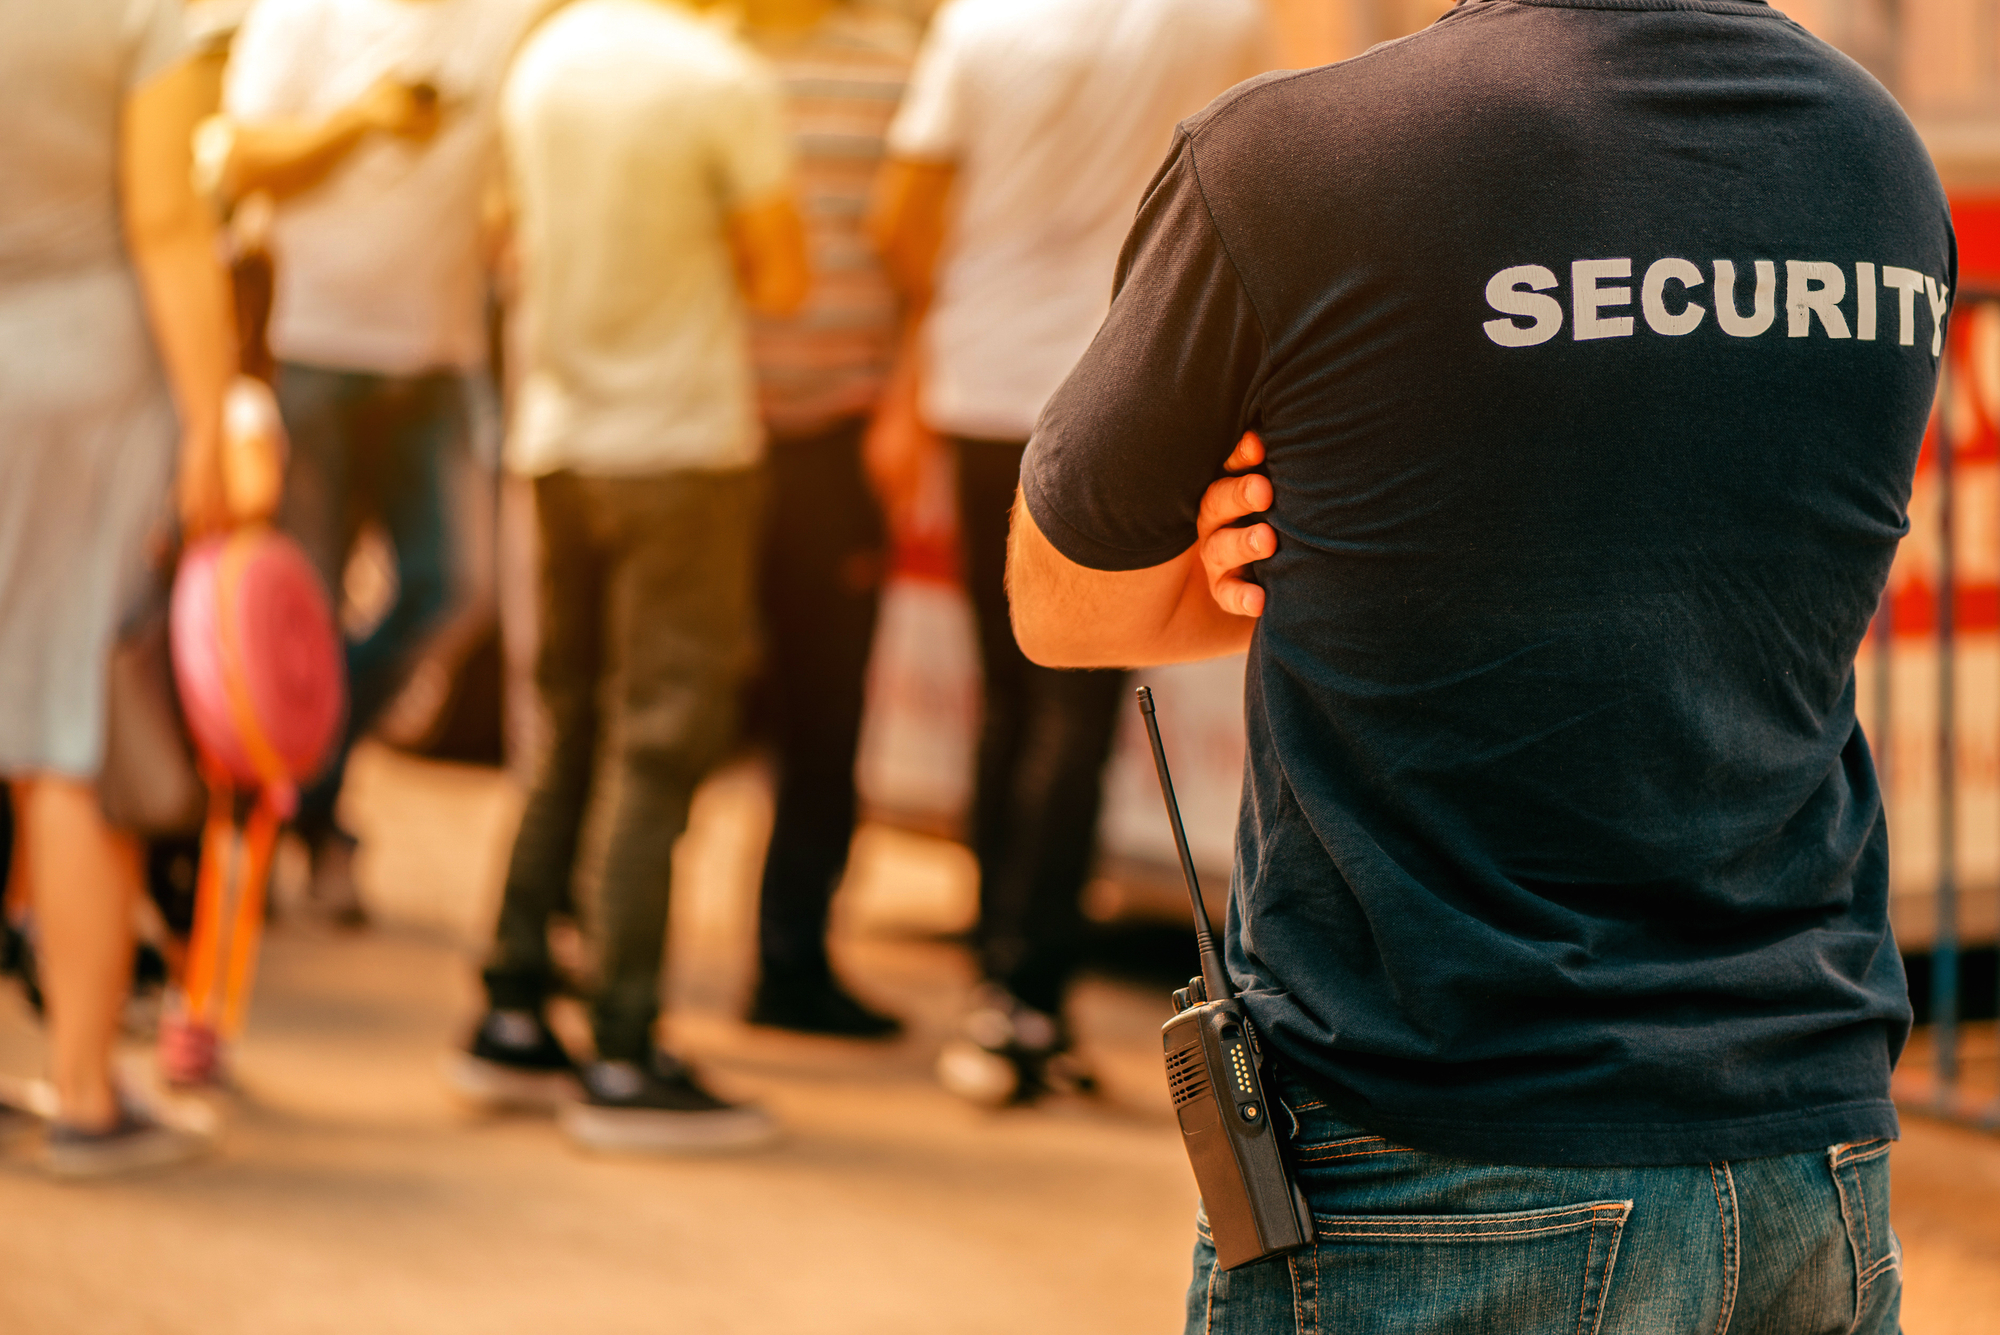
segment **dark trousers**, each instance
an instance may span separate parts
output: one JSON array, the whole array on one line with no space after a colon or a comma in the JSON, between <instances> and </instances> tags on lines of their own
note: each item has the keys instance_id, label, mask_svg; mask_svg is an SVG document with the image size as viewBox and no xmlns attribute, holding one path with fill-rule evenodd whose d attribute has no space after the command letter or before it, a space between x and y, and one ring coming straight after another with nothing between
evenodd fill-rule
<instances>
[{"instance_id":1,"label":"dark trousers","mask_svg":"<svg viewBox=\"0 0 2000 1335\"><path fill-rule=\"evenodd\" d=\"M754 471L603 478L559 473L536 480L536 499L543 558L538 684L552 732L516 837L485 983L494 1007L536 1010L547 997L555 978L547 935L551 916L569 909L580 835L593 802L609 803L596 920L600 975L591 1009L598 1053L605 1060L639 1060L650 1051L657 1016L674 844L683 831L697 783L727 754L736 734L736 694L752 651L753 568L760 486Z\"/></svg>"},{"instance_id":2,"label":"dark trousers","mask_svg":"<svg viewBox=\"0 0 2000 1335\"><path fill-rule=\"evenodd\" d=\"M453 453L465 449L469 428L465 386L455 371L400 377L283 363L278 369L275 389L291 448L279 521L312 559L338 611L346 565L363 524L374 520L385 530L394 551L398 590L392 608L366 637L346 644L349 712L341 742L321 774L302 794L296 825L311 840L330 833L349 750L401 687L430 631L450 605L453 577L447 479Z\"/></svg>"},{"instance_id":3,"label":"dark trousers","mask_svg":"<svg viewBox=\"0 0 2000 1335\"><path fill-rule=\"evenodd\" d=\"M964 578L976 617L984 676L984 705L976 768L972 841L981 876L979 941L985 974L1034 1007L1055 1012L1078 961L1082 936L1081 897L1091 869L1104 770L1124 695L1124 672L1113 670L1066 671L1038 667L1021 654L1012 633L1004 584L1006 538L1024 444L960 439L956 443Z\"/></svg>"},{"instance_id":4,"label":"dark trousers","mask_svg":"<svg viewBox=\"0 0 2000 1335\"><path fill-rule=\"evenodd\" d=\"M825 939L830 902L844 872L856 817L855 758L862 720L866 675L887 555L884 521L860 460L866 420L855 417L813 437L773 441L768 460L769 497L760 571L760 594L766 640L766 670L777 777L774 822L762 879L759 936L762 969L767 973L824 974L827 968Z\"/></svg>"}]
</instances>

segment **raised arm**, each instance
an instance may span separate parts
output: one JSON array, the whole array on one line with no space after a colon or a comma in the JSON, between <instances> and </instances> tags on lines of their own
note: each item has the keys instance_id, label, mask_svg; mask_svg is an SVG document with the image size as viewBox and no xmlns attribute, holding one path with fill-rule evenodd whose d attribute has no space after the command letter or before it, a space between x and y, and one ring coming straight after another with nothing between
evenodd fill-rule
<instances>
[{"instance_id":1,"label":"raised arm","mask_svg":"<svg viewBox=\"0 0 2000 1335\"><path fill-rule=\"evenodd\" d=\"M423 142L436 132L440 118L435 89L385 78L354 102L323 120L289 119L253 122L228 117L204 129L204 137L220 136L218 184L224 194L233 199L254 191L265 191L278 198L299 194L317 185L371 134L386 133L414 142Z\"/></svg>"},{"instance_id":2,"label":"raised arm","mask_svg":"<svg viewBox=\"0 0 2000 1335\"><path fill-rule=\"evenodd\" d=\"M170 381L183 433L176 492L184 525L193 533L224 527L228 520L218 458L223 395L237 368L233 313L226 280L217 257L212 216L191 181L191 139L210 95L196 66L183 62L138 87L127 100L121 124L121 197L126 241L140 280L152 331Z\"/></svg>"}]
</instances>

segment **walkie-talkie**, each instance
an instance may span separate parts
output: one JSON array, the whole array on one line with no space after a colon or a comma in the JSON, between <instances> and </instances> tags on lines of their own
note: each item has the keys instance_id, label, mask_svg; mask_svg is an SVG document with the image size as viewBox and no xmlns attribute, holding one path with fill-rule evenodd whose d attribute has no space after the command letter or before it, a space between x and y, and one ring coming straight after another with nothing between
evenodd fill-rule
<instances>
[{"instance_id":1,"label":"walkie-talkie","mask_svg":"<svg viewBox=\"0 0 2000 1335\"><path fill-rule=\"evenodd\" d=\"M1201 973L1174 996L1177 1013L1162 1029L1169 1089L1205 1209L1219 1265L1226 1270L1308 1245L1314 1236L1310 1207L1287 1169L1278 1121L1287 1115L1265 1097L1255 1030L1234 993L1214 942L1169 773L1150 689L1142 685L1137 691L1193 912Z\"/></svg>"}]
</instances>

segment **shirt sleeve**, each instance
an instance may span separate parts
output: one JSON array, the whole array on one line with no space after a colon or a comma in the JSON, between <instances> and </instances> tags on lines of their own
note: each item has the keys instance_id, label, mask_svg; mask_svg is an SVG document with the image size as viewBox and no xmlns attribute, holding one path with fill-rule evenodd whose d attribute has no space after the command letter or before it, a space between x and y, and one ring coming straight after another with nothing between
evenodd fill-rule
<instances>
[{"instance_id":1,"label":"shirt sleeve","mask_svg":"<svg viewBox=\"0 0 2000 1335\"><path fill-rule=\"evenodd\" d=\"M966 145L966 87L965 34L953 7L948 4L936 17L920 48L900 105L889 129L887 144L891 156L922 162L951 162L962 156Z\"/></svg>"},{"instance_id":2,"label":"shirt sleeve","mask_svg":"<svg viewBox=\"0 0 2000 1335\"><path fill-rule=\"evenodd\" d=\"M1182 132L1141 206L1119 262L1114 299L1097 336L1043 411L1022 463L1021 484L1027 507L1044 536L1070 561L1098 570L1136 570L1166 562L1193 545L1200 498L1245 430L1256 426L1255 399L1265 359L1266 333L1203 197L1189 141Z\"/></svg>"},{"instance_id":3,"label":"shirt sleeve","mask_svg":"<svg viewBox=\"0 0 2000 1335\"><path fill-rule=\"evenodd\" d=\"M248 122L273 121L299 115L303 107L302 94L309 84L297 67L304 53L318 46L313 33L302 31L312 18L296 0L256 0L245 16L232 43L223 86L223 108L231 117Z\"/></svg>"},{"instance_id":4,"label":"shirt sleeve","mask_svg":"<svg viewBox=\"0 0 2000 1335\"><path fill-rule=\"evenodd\" d=\"M188 54L189 45L180 0L134 0L127 9L126 31L131 55L127 65L126 90L134 89L174 64Z\"/></svg>"},{"instance_id":5,"label":"shirt sleeve","mask_svg":"<svg viewBox=\"0 0 2000 1335\"><path fill-rule=\"evenodd\" d=\"M734 212L770 198L788 185L793 173L793 145L786 122L783 93L773 73L760 61L746 57L746 73L713 123L718 127L717 168L725 211Z\"/></svg>"}]
</instances>

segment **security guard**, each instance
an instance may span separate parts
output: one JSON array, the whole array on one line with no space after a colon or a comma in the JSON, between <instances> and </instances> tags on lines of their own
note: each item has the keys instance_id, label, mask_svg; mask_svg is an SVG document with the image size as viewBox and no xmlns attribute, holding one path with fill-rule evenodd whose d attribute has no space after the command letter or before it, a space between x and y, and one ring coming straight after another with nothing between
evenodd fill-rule
<instances>
[{"instance_id":1,"label":"security guard","mask_svg":"<svg viewBox=\"0 0 2000 1335\"><path fill-rule=\"evenodd\" d=\"M1853 662L1901 537L1956 279L1944 193L1909 121L1866 72L1758 0L1465 0L1430 29L1340 64L1245 83L1184 125L1131 230L1109 319L1040 422L1023 464L1010 565L1016 632L1029 657L1054 666L1133 665L1247 650L1249 764L1227 934L1227 958L1299 1128L1292 1148L1320 1233L1312 1250L1222 1273L1199 1241L1188 1328L1210 1331L1895 1331L1901 1258L1888 1222L1889 1074L1911 1024L1904 977L1887 922L1887 837L1875 770L1856 719Z\"/></svg>"}]
</instances>

